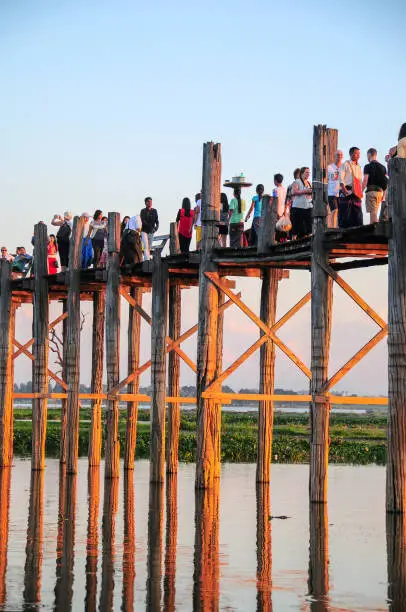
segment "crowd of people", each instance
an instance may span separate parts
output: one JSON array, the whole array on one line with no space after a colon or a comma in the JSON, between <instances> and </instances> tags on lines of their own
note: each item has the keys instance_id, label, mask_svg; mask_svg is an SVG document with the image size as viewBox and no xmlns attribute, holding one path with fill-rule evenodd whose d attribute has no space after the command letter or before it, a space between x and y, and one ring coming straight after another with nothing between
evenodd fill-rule
<instances>
[{"instance_id":1,"label":"crowd of people","mask_svg":"<svg viewBox=\"0 0 406 612\"><path fill-rule=\"evenodd\" d=\"M388 174L386 166L378 161L376 148L371 147L366 153L368 162L362 169L359 163L361 155L360 149L354 146L349 149L349 159L343 162L343 152L338 150L327 170L328 194L327 216L329 228L348 228L363 225L362 201L365 194L365 208L371 223L387 219L386 195L388 183ZM278 173L273 176L273 186L269 201L275 206L277 217L275 238L277 242L307 237L312 233L312 189L309 166L294 169L293 181L285 188L283 175ZM260 231L265 188L263 184L258 184L249 208L246 213L246 202L241 196L241 186L233 184L233 197L229 200L226 193L221 193L218 229L218 240L221 247L237 248L256 245ZM158 211L152 206L152 198L147 196L139 215L125 216L121 224L120 264L124 266L149 260L154 236L159 227ZM81 249L83 269L105 267L107 259L107 243L108 221L101 210L96 210L92 218L86 211L81 215L83 222L83 233ZM48 274L68 270L70 241L72 229L72 213L67 211L62 215L55 214L50 224L59 228L56 234L50 234L48 238ZM202 229L201 205L201 193L197 192L193 208L189 198L185 196L176 218L181 253L189 253L194 230L196 241L196 250L200 249ZM1 247L0 260L6 260L12 263L12 277L17 278L26 275L31 268L33 257L21 246L16 248L15 255L10 254L6 247ZM385 158L386 163L395 156L406 158L406 122L400 128L397 146L391 147ZM251 228L245 229L245 225L252 217Z\"/></svg>"}]
</instances>

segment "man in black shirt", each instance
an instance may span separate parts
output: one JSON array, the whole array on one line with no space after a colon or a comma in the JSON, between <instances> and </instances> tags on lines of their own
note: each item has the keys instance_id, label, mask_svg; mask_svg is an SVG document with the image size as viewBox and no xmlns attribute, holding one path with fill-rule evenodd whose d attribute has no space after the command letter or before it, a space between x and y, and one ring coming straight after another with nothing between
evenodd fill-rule
<instances>
[{"instance_id":1,"label":"man in black shirt","mask_svg":"<svg viewBox=\"0 0 406 612\"><path fill-rule=\"evenodd\" d=\"M378 211L387 187L386 167L377 161L377 149L371 148L367 151L368 163L364 168L363 190L366 190L365 205L366 203L366 210L370 215L370 224L374 223L378 221Z\"/></svg>"},{"instance_id":2,"label":"man in black shirt","mask_svg":"<svg viewBox=\"0 0 406 612\"><path fill-rule=\"evenodd\" d=\"M140 217L141 217L142 227L141 231L146 233L148 237L149 250L151 250L153 239L153 234L158 230L159 226L158 214L156 209L152 208L152 199L149 195L144 200L145 204L145 208L141 210Z\"/></svg>"}]
</instances>

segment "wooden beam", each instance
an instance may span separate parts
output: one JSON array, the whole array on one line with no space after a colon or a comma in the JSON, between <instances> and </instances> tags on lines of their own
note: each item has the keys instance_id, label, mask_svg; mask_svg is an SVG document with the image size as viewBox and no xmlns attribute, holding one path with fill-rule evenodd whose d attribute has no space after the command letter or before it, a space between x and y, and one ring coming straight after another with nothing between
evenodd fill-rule
<instances>
[{"instance_id":1,"label":"wooden beam","mask_svg":"<svg viewBox=\"0 0 406 612\"><path fill-rule=\"evenodd\" d=\"M13 385L12 348L13 326L13 317L14 307L11 300L11 263L2 259L0 262L0 468L12 465L12 449L13 445L12 432L13 408Z\"/></svg>"},{"instance_id":2,"label":"wooden beam","mask_svg":"<svg viewBox=\"0 0 406 612\"><path fill-rule=\"evenodd\" d=\"M34 343L34 338L31 338L30 340L23 345L21 345L21 348L13 354L13 359L15 359L27 349L31 347ZM58 317L49 325L48 331L50 331L55 327L69 315L66 313L64 313Z\"/></svg>"},{"instance_id":3,"label":"wooden beam","mask_svg":"<svg viewBox=\"0 0 406 612\"><path fill-rule=\"evenodd\" d=\"M13 344L17 347L22 350L22 354L28 357L31 361L32 361L36 360L32 353L25 349L23 345L18 341L14 338L13 340ZM66 390L67 386L65 382L52 371L48 368L47 372L49 377L53 379L59 385Z\"/></svg>"}]
</instances>

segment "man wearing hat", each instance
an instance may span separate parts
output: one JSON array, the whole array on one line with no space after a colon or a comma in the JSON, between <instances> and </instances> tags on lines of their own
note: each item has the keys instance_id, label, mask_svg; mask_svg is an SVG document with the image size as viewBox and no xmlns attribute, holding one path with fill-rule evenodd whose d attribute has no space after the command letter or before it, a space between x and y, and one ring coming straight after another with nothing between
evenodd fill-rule
<instances>
[{"instance_id":1,"label":"man wearing hat","mask_svg":"<svg viewBox=\"0 0 406 612\"><path fill-rule=\"evenodd\" d=\"M65 211L63 217L56 214L51 221L51 225L58 226L59 228L56 238L57 240L59 254L61 266L61 271L65 271L68 269L69 261L69 245L72 227L72 213L68 211Z\"/></svg>"}]
</instances>

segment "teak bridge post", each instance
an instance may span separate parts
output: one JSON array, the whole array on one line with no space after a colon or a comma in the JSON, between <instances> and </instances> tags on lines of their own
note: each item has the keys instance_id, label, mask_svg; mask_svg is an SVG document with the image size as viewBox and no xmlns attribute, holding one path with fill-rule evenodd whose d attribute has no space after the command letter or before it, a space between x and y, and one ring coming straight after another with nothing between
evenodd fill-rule
<instances>
[{"instance_id":1,"label":"teak bridge post","mask_svg":"<svg viewBox=\"0 0 406 612\"><path fill-rule=\"evenodd\" d=\"M12 464L12 450L13 446L12 431L13 406L12 347L13 308L11 286L10 282L11 276L11 264L7 261L0 261L0 467L5 467Z\"/></svg>"},{"instance_id":2,"label":"teak bridge post","mask_svg":"<svg viewBox=\"0 0 406 612\"><path fill-rule=\"evenodd\" d=\"M129 304L128 337L128 374L135 371L139 368L140 350L141 317L132 304ZM124 468L130 470L134 470L134 461L136 449L137 424L138 414L138 401L128 401L127 406L126 440L124 460ZM130 291L130 297L133 299L135 306L142 307L142 287L132 287ZM128 385L128 394L138 394L139 390L139 378L138 373L133 380Z\"/></svg>"},{"instance_id":3,"label":"teak bridge post","mask_svg":"<svg viewBox=\"0 0 406 612\"><path fill-rule=\"evenodd\" d=\"M104 345L105 310L106 298L104 290L94 291L93 298L92 351L92 367L91 392L98 395L102 393ZM91 424L90 430L88 454L89 466L95 466L100 465L102 440L102 402L100 398L92 400Z\"/></svg>"},{"instance_id":4,"label":"teak bridge post","mask_svg":"<svg viewBox=\"0 0 406 612\"><path fill-rule=\"evenodd\" d=\"M197 354L197 447L196 488L203 488L211 487L215 478L220 434L220 424L217 417L216 400L202 397L202 393L215 380L217 360L218 292L216 288L209 280L205 273L216 271L216 266L212 261L212 251L218 244L218 227L220 208L221 154L221 145L209 142L204 144L203 151L203 180L201 216L202 222L202 232L199 274L199 308Z\"/></svg>"}]
</instances>

